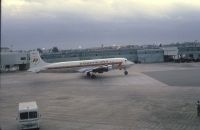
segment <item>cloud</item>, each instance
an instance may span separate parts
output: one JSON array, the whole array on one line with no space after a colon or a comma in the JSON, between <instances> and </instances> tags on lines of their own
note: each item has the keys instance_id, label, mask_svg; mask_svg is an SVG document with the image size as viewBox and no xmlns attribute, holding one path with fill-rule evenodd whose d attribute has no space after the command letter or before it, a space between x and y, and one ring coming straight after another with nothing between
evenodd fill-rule
<instances>
[{"instance_id":1,"label":"cloud","mask_svg":"<svg viewBox=\"0 0 200 130\"><path fill-rule=\"evenodd\" d=\"M141 17L154 18L169 18L172 11L176 11L180 6L185 7L181 10L184 10L188 8L199 11L200 9L200 0L150 0L152 1L146 0L109 0L54 0L3 0L3 11L4 9L6 14L15 17L34 17L35 15L43 17L57 17L60 13L62 14L66 13L67 14L82 15L86 17L94 20L98 20L102 21L106 20L110 20L118 18L134 18L136 19Z\"/></svg>"},{"instance_id":2,"label":"cloud","mask_svg":"<svg viewBox=\"0 0 200 130\"><path fill-rule=\"evenodd\" d=\"M2 43L5 45L9 43L21 48L43 47L47 48L50 46L61 46L64 48L75 48L81 45L83 47L95 46L101 44L126 43L153 43L156 41L166 43L180 41L199 40L200 28L198 28L200 21L200 0L122 0L3 0L2 5Z\"/></svg>"}]
</instances>

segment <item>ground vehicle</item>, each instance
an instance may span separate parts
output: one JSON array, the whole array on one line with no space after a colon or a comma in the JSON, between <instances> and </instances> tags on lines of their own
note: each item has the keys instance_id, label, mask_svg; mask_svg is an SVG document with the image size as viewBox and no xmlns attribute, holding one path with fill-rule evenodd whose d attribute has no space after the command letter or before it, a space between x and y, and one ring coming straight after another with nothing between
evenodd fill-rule
<instances>
[{"instance_id":1,"label":"ground vehicle","mask_svg":"<svg viewBox=\"0 0 200 130\"><path fill-rule=\"evenodd\" d=\"M17 117L19 124L19 128L22 129L27 129L38 128L38 129L40 128L39 123L40 113L39 115L37 103L34 101L31 102L25 102L19 103L18 114L18 119Z\"/></svg>"}]
</instances>

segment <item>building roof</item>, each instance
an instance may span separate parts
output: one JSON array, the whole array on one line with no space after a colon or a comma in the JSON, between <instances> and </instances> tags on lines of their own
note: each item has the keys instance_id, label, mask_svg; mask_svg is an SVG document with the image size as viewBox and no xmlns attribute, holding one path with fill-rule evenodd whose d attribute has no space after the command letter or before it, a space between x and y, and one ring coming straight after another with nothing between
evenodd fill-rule
<instances>
[{"instance_id":1,"label":"building roof","mask_svg":"<svg viewBox=\"0 0 200 130\"><path fill-rule=\"evenodd\" d=\"M32 101L30 102L23 102L19 103L19 111L24 111L33 110L37 110L38 109L36 101Z\"/></svg>"},{"instance_id":2,"label":"building roof","mask_svg":"<svg viewBox=\"0 0 200 130\"><path fill-rule=\"evenodd\" d=\"M7 47L0 47L0 52L7 52L11 50Z\"/></svg>"}]
</instances>

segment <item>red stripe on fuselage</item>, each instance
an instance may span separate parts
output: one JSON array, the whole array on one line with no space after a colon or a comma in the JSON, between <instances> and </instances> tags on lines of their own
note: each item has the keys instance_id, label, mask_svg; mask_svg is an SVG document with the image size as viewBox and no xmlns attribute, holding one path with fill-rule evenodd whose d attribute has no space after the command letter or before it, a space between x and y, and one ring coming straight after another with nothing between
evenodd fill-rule
<instances>
[{"instance_id":1,"label":"red stripe on fuselage","mask_svg":"<svg viewBox=\"0 0 200 130\"><path fill-rule=\"evenodd\" d=\"M69 68L83 67L95 66L95 67L103 65L107 66L108 65L115 65L115 64L119 65L119 68L121 66L122 68L122 62L113 62L109 63L105 64L106 63L102 64L104 63L98 64L94 64L82 65L68 66L52 67L46 68L49 69L56 69Z\"/></svg>"}]
</instances>

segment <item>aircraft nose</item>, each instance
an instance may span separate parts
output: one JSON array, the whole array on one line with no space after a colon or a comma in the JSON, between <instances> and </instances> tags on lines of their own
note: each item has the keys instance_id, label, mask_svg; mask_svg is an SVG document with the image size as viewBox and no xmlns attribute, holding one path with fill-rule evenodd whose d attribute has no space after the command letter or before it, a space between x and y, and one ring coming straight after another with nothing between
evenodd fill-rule
<instances>
[{"instance_id":1,"label":"aircraft nose","mask_svg":"<svg viewBox=\"0 0 200 130\"><path fill-rule=\"evenodd\" d=\"M127 61L126 66L129 67L133 65L134 63L130 61Z\"/></svg>"}]
</instances>

